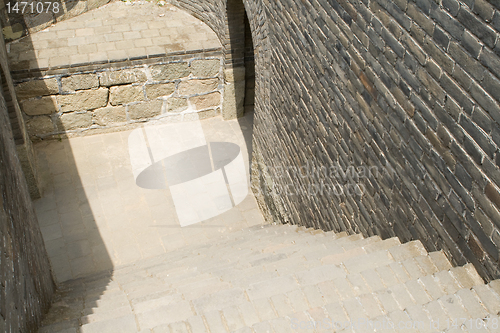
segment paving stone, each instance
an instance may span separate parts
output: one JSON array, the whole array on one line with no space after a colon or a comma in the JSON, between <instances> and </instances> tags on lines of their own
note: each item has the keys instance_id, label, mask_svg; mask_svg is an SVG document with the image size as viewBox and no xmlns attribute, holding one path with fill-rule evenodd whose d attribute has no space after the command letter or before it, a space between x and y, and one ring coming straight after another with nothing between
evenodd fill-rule
<instances>
[{"instance_id":1,"label":"paving stone","mask_svg":"<svg viewBox=\"0 0 500 333\"><path fill-rule=\"evenodd\" d=\"M256 323L259 322L259 317L252 303L248 302L244 302L238 306L238 308L242 317L244 322L247 326L251 326Z\"/></svg>"},{"instance_id":2,"label":"paving stone","mask_svg":"<svg viewBox=\"0 0 500 333\"><path fill-rule=\"evenodd\" d=\"M500 300L498 296L491 292L491 289L486 285L477 285L472 288L476 294L477 294L481 301L481 302L490 313L498 313L500 310Z\"/></svg>"},{"instance_id":3,"label":"paving stone","mask_svg":"<svg viewBox=\"0 0 500 333\"><path fill-rule=\"evenodd\" d=\"M211 333L212 332L222 332L220 333L228 332L223 322L219 311L218 311L212 310L214 311L205 312L204 315L208 327Z\"/></svg>"},{"instance_id":4,"label":"paving stone","mask_svg":"<svg viewBox=\"0 0 500 333\"><path fill-rule=\"evenodd\" d=\"M307 271L295 273L299 284L302 286L317 284L329 280L333 280L333 279L345 277L346 275L345 271L337 266L333 265L323 265L325 266L320 266Z\"/></svg>"},{"instance_id":5,"label":"paving stone","mask_svg":"<svg viewBox=\"0 0 500 333\"><path fill-rule=\"evenodd\" d=\"M233 306L234 307L229 307L222 310L222 313L228 328L230 332L232 332L242 328L246 326L240 314L239 313L238 308Z\"/></svg>"},{"instance_id":6,"label":"paving stone","mask_svg":"<svg viewBox=\"0 0 500 333\"><path fill-rule=\"evenodd\" d=\"M187 319L187 322L191 330L191 332L196 332L205 333L208 331L207 330L202 317L200 316L194 316Z\"/></svg>"},{"instance_id":7,"label":"paving stone","mask_svg":"<svg viewBox=\"0 0 500 333\"><path fill-rule=\"evenodd\" d=\"M86 324L80 327L80 331L83 333L96 333L98 332L103 333L121 331L119 332L124 332L137 333L137 326L134 315L129 315L124 317L114 319L106 321L102 321L88 324Z\"/></svg>"},{"instance_id":8,"label":"paving stone","mask_svg":"<svg viewBox=\"0 0 500 333\"><path fill-rule=\"evenodd\" d=\"M287 276L275 278L271 280L259 282L254 284L251 284L249 289L247 291L248 297L252 300L264 297L270 297L274 295L285 293L292 290L297 289L299 285L298 285L293 276Z\"/></svg>"},{"instance_id":9,"label":"paving stone","mask_svg":"<svg viewBox=\"0 0 500 333\"><path fill-rule=\"evenodd\" d=\"M261 298L252 301L253 304L257 314L260 320L258 321L265 321L273 319L277 317L272 305L271 304L269 299L265 298ZM252 326L255 325L254 323Z\"/></svg>"},{"instance_id":10,"label":"paving stone","mask_svg":"<svg viewBox=\"0 0 500 333\"><path fill-rule=\"evenodd\" d=\"M179 301L181 302L176 302L169 305L156 308L152 310L141 313L137 315L137 319L140 327L149 328L153 328L165 324L176 322L180 320L185 320L195 315L194 314L191 309L191 307L187 301Z\"/></svg>"}]
</instances>

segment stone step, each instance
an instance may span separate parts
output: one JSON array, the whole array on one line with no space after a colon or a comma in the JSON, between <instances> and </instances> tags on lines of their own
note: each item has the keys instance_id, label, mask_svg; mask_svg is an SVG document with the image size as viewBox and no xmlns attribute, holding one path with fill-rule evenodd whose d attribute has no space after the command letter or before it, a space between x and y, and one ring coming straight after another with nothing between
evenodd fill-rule
<instances>
[{"instance_id":1,"label":"stone step","mask_svg":"<svg viewBox=\"0 0 500 333\"><path fill-rule=\"evenodd\" d=\"M381 239L377 236L364 238L360 235L339 234L289 225L268 225L229 233L180 248L164 255L114 269L113 276L105 275L66 283L56 296L53 310L65 314L62 319L51 312L41 332L77 332L78 326L81 332L150 332L276 332L291 332L293 320L306 323L327 318L337 321L360 320L440 320L441 325L447 319L465 315L474 318L493 318L500 310L500 282L494 281L486 286L471 264L453 268L443 252L426 252L419 240L401 244L398 238ZM323 332L305 329L299 332ZM440 331L452 331L439 326ZM387 333L400 331L387 329ZM354 332L348 329L336 331Z\"/></svg>"}]
</instances>

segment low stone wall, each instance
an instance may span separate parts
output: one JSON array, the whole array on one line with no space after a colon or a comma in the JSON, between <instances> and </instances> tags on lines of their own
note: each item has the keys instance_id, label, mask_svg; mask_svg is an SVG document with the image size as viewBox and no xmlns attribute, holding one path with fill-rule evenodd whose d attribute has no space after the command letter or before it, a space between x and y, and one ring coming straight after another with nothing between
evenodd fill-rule
<instances>
[{"instance_id":1,"label":"low stone wall","mask_svg":"<svg viewBox=\"0 0 500 333\"><path fill-rule=\"evenodd\" d=\"M200 57L195 55L188 59L160 61L148 64L81 71L66 72L34 78L30 78L16 82L16 91L26 122L29 134L34 139L54 136L98 132L111 129L129 128L135 124L153 119L165 118L170 121L180 121L194 118L201 119L220 115L223 91L222 76L222 57Z\"/></svg>"}]
</instances>

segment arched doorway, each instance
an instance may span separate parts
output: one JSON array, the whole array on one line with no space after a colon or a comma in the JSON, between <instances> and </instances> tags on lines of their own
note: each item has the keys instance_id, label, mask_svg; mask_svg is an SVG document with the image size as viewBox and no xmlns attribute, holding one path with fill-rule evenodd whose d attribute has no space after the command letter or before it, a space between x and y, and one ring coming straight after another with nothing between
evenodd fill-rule
<instances>
[{"instance_id":1,"label":"arched doorway","mask_svg":"<svg viewBox=\"0 0 500 333\"><path fill-rule=\"evenodd\" d=\"M225 52L225 86L223 110L223 115L224 119L232 119L243 116L246 107L253 107L254 103L255 74L254 59L254 50L251 30L248 17L242 0L227 0L227 16Z\"/></svg>"}]
</instances>

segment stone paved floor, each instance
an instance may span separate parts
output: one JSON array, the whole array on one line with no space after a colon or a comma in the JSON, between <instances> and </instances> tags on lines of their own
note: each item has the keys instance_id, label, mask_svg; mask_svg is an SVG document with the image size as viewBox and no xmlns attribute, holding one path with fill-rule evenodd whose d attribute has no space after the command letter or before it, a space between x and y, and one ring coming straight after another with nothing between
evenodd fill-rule
<instances>
[{"instance_id":1,"label":"stone paved floor","mask_svg":"<svg viewBox=\"0 0 500 333\"><path fill-rule=\"evenodd\" d=\"M238 205L220 215L187 227L181 227L170 189L148 190L136 185L129 154L129 138L131 131L112 133L41 142L35 145L44 181L44 197L34 202L46 245L58 282L69 280L165 253L187 245L219 236L223 233L263 223L263 219L250 190L247 197ZM221 141L234 143L240 146L248 175L248 156L246 142L251 142L252 113L238 120L224 121L219 117L201 120L202 126L207 142Z\"/></svg>"},{"instance_id":2,"label":"stone paved floor","mask_svg":"<svg viewBox=\"0 0 500 333\"><path fill-rule=\"evenodd\" d=\"M213 31L204 23L183 11L171 5L160 6L152 2L142 2L128 3L117 1L71 19L60 22L46 29L9 44L8 49L11 66L15 68L17 64L29 69L49 68L104 61L114 61L181 51L186 51L221 48L221 44Z\"/></svg>"}]
</instances>

